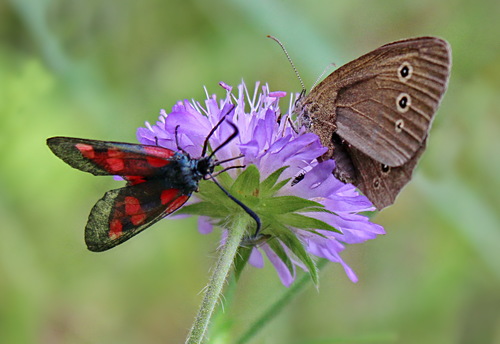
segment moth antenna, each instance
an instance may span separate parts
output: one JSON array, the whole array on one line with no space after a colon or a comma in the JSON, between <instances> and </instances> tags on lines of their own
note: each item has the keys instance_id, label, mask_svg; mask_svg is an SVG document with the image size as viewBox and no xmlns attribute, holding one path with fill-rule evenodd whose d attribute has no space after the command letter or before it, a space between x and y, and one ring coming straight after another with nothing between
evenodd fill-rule
<instances>
[{"instance_id":1,"label":"moth antenna","mask_svg":"<svg viewBox=\"0 0 500 344\"><path fill-rule=\"evenodd\" d=\"M215 177L219 175L220 174L232 169L240 168L244 168L247 166L245 165L240 165L236 166L232 166L225 168L224 169L217 172L213 174L212 173L212 177Z\"/></svg>"},{"instance_id":2,"label":"moth antenna","mask_svg":"<svg viewBox=\"0 0 500 344\"><path fill-rule=\"evenodd\" d=\"M292 60L283 44L275 37L271 35L267 35L267 37L273 40L280 45L280 46L285 54L295 73L297 77L298 78L302 88L301 95L301 96L305 94L306 93L306 89L302 79Z\"/></svg>"},{"instance_id":3,"label":"moth antenna","mask_svg":"<svg viewBox=\"0 0 500 344\"><path fill-rule=\"evenodd\" d=\"M336 64L334 63L329 63L318 77L314 83L311 89L312 89L316 86L326 73L332 66L335 67L336 67Z\"/></svg>"},{"instance_id":4,"label":"moth antenna","mask_svg":"<svg viewBox=\"0 0 500 344\"><path fill-rule=\"evenodd\" d=\"M211 130L206 137L203 145L201 157L205 156L207 150L210 137L213 135L216 130L222 123L225 119L227 115L233 111L236 105L232 105L231 109L225 114L222 117L219 121ZM235 131L231 136L212 152L209 158L213 157L216 151L223 147L238 135L239 132L237 128L233 123L229 122L228 122L233 128Z\"/></svg>"},{"instance_id":5,"label":"moth antenna","mask_svg":"<svg viewBox=\"0 0 500 344\"><path fill-rule=\"evenodd\" d=\"M214 164L214 166L217 166L222 164L228 162L239 159L244 157L243 153L242 155L241 153L240 155L227 159L219 161L216 161Z\"/></svg>"},{"instance_id":6,"label":"moth antenna","mask_svg":"<svg viewBox=\"0 0 500 344\"><path fill-rule=\"evenodd\" d=\"M178 137L178 130L180 126L181 125L177 125L175 128L174 134L175 138L176 146L178 151L182 151L181 152L189 157L189 153L185 151L181 146L180 148ZM156 143L156 145L158 145L158 140ZM156 139L157 140L157 137L155 137Z\"/></svg>"},{"instance_id":7,"label":"moth antenna","mask_svg":"<svg viewBox=\"0 0 500 344\"><path fill-rule=\"evenodd\" d=\"M209 156L209 160L210 159L214 156L216 152L222 148L235 138L239 133L239 131L237 127L234 123L228 121L227 123L232 127L234 131L233 132L228 138L215 149L212 152Z\"/></svg>"}]
</instances>

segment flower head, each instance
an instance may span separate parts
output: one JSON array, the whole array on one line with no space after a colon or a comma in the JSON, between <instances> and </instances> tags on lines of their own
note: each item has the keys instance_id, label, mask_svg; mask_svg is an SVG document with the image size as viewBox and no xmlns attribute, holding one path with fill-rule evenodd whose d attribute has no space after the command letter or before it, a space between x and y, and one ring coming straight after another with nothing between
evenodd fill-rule
<instances>
[{"instance_id":1,"label":"flower head","mask_svg":"<svg viewBox=\"0 0 500 344\"><path fill-rule=\"evenodd\" d=\"M263 252L275 267L283 284L289 286L296 277L296 267L307 270L317 284L317 273L311 254L341 264L352 281L357 282L356 275L340 256L346 244L360 243L385 233L382 227L369 221L368 217L359 213L375 209L366 197L358 193L353 185L340 183L332 174L336 162L331 160L319 163L316 158L324 154L326 150L321 144L317 135L310 133L296 133L291 126L288 115L280 113L279 102L286 94L282 92L270 92L267 85L256 85L254 93L250 95L245 84L239 85L237 94L233 94L231 86L221 83L226 92L226 97L218 101L215 95L209 96L203 105L195 101L183 101L176 104L169 113L162 109L158 122L154 125L146 124L146 128L139 128L137 134L139 141L145 144L155 144L176 150L177 145L194 157L200 156L204 141L211 129L225 116L225 120L210 138L211 148L220 147L232 133L231 126L224 122L233 122L239 129L239 135L217 151L216 159L220 161L241 156L223 166L246 166L246 169L234 168L216 177L232 194L258 214L262 221L262 230L258 235L254 235L255 226L249 226L248 240L241 245L241 251L236 266L240 271L247 261L253 266L263 267ZM205 233L211 232L213 224L221 224L230 230L231 217L245 216L243 210L239 208L209 181L201 184L196 203L186 207L183 212L200 214L200 232Z\"/></svg>"}]
</instances>

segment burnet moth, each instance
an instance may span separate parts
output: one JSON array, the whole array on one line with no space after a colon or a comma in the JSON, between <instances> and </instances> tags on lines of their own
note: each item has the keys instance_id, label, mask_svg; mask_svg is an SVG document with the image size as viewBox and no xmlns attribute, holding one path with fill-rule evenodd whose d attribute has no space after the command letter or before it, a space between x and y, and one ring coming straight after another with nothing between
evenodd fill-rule
<instances>
[{"instance_id":1,"label":"burnet moth","mask_svg":"<svg viewBox=\"0 0 500 344\"><path fill-rule=\"evenodd\" d=\"M203 144L201 157L193 158L179 146L177 138L177 127L175 134L178 152L158 146L93 140L65 137L54 137L47 139L47 144L55 155L74 168L96 175L108 175L121 176L127 183L125 187L108 191L92 208L85 230L85 239L88 249L95 252L105 251L124 242L178 209L187 201L193 192L198 190L200 179L211 179L225 194L242 208L256 221L257 228L255 233L259 233L261 223L259 217L244 204L233 196L218 183L214 176L229 169L244 166L233 166L214 173L215 167L241 157L218 161L214 157L215 153L236 137L239 132L236 126L227 120L234 132L219 146L206 156L210 137L225 119L225 115L210 131Z\"/></svg>"}]
</instances>

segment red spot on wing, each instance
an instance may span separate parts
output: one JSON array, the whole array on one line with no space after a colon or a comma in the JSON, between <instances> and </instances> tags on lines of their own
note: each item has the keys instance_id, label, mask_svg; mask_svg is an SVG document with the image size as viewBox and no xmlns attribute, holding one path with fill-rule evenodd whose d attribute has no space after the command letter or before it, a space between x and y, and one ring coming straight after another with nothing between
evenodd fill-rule
<instances>
[{"instance_id":1,"label":"red spot on wing","mask_svg":"<svg viewBox=\"0 0 500 344\"><path fill-rule=\"evenodd\" d=\"M134 185L142 183L146 181L146 179L142 176L124 176L124 179L128 181L130 185Z\"/></svg>"},{"instance_id":2,"label":"red spot on wing","mask_svg":"<svg viewBox=\"0 0 500 344\"><path fill-rule=\"evenodd\" d=\"M75 146L82 154L84 157L91 159L95 158L95 152L92 146L87 144L77 143Z\"/></svg>"},{"instance_id":3,"label":"red spot on wing","mask_svg":"<svg viewBox=\"0 0 500 344\"><path fill-rule=\"evenodd\" d=\"M145 146L144 149L145 152L150 155L146 157L147 161L151 166L156 167L162 167L170 163L169 159L176 153L170 149L162 148L164 147Z\"/></svg>"},{"instance_id":4,"label":"red spot on wing","mask_svg":"<svg viewBox=\"0 0 500 344\"><path fill-rule=\"evenodd\" d=\"M170 203L173 199L179 195L179 190L177 189L166 189L168 190L163 190L161 194L161 203L164 205Z\"/></svg>"},{"instance_id":5,"label":"red spot on wing","mask_svg":"<svg viewBox=\"0 0 500 344\"><path fill-rule=\"evenodd\" d=\"M110 148L107 150L107 154L109 157L116 158L121 158L125 157L125 153L120 150L115 148Z\"/></svg>"},{"instance_id":6,"label":"red spot on wing","mask_svg":"<svg viewBox=\"0 0 500 344\"><path fill-rule=\"evenodd\" d=\"M182 195L175 199L173 200L171 204L167 207L166 212L169 213L170 213L176 210L180 207L188 200L190 196L186 195Z\"/></svg>"},{"instance_id":7,"label":"red spot on wing","mask_svg":"<svg viewBox=\"0 0 500 344\"><path fill-rule=\"evenodd\" d=\"M145 152L149 154L160 158L167 159L171 158L175 153L176 152L166 148L154 146L144 146L144 148Z\"/></svg>"},{"instance_id":8,"label":"red spot on wing","mask_svg":"<svg viewBox=\"0 0 500 344\"><path fill-rule=\"evenodd\" d=\"M139 215L135 215L131 216L131 221L133 225L137 226L143 223L146 219L146 215L144 214L137 214Z\"/></svg>"},{"instance_id":9,"label":"red spot on wing","mask_svg":"<svg viewBox=\"0 0 500 344\"><path fill-rule=\"evenodd\" d=\"M107 166L107 170L111 173L116 173L123 170L125 166L125 164L122 158L110 158L106 159Z\"/></svg>"},{"instance_id":10,"label":"red spot on wing","mask_svg":"<svg viewBox=\"0 0 500 344\"><path fill-rule=\"evenodd\" d=\"M131 196L127 196L126 198L125 196L125 213L128 215L133 215L137 214L141 212L141 206L139 200L136 198Z\"/></svg>"},{"instance_id":11,"label":"red spot on wing","mask_svg":"<svg viewBox=\"0 0 500 344\"><path fill-rule=\"evenodd\" d=\"M105 156L106 167L109 173L117 173L125 168L125 163L123 159L124 159L126 155L120 150L115 148L109 148L106 155Z\"/></svg>"},{"instance_id":12,"label":"red spot on wing","mask_svg":"<svg viewBox=\"0 0 500 344\"><path fill-rule=\"evenodd\" d=\"M148 163L149 164L153 167L162 167L169 164L170 162L170 161L160 158L148 156L147 155L146 159Z\"/></svg>"},{"instance_id":13,"label":"red spot on wing","mask_svg":"<svg viewBox=\"0 0 500 344\"><path fill-rule=\"evenodd\" d=\"M161 202L163 205L167 205L167 207L165 211L167 214L171 213L176 210L180 207L189 199L190 195L184 195L179 193L181 192L177 189L166 189L168 190L163 190L161 194Z\"/></svg>"},{"instance_id":14,"label":"red spot on wing","mask_svg":"<svg viewBox=\"0 0 500 344\"><path fill-rule=\"evenodd\" d=\"M142 209L140 202L137 198L130 196L129 196L125 198L125 214L129 216L131 221L135 226L139 225L145 221L147 216L146 215Z\"/></svg>"},{"instance_id":15,"label":"red spot on wing","mask_svg":"<svg viewBox=\"0 0 500 344\"><path fill-rule=\"evenodd\" d=\"M108 234L109 238L113 240L118 238L122 235L123 231L123 226L120 220L118 219L113 219L110 223L110 230Z\"/></svg>"}]
</instances>

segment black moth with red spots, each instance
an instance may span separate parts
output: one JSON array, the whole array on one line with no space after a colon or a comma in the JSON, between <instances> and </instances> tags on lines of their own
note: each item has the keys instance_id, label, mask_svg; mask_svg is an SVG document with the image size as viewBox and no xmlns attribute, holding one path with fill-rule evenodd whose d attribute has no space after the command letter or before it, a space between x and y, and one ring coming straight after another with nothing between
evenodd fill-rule
<instances>
[{"instance_id":1,"label":"black moth with red spots","mask_svg":"<svg viewBox=\"0 0 500 344\"><path fill-rule=\"evenodd\" d=\"M255 213L227 192L213 177L214 167L226 161L215 161L213 154L235 137L239 133L235 125L229 122L235 132L209 156L205 156L209 137L223 120L220 121L208 135L203 148L202 157L195 159L181 149L176 152L166 148L155 146L64 137L55 137L47 139L47 144L54 154L74 168L97 175L115 175L123 177L127 182L126 187L108 191L94 206L89 216L85 231L85 240L89 250L97 252L104 251L124 242L181 207L197 189L200 179L212 179L222 190L227 195L248 213L257 223L257 234L260 228L260 220Z\"/></svg>"}]
</instances>

